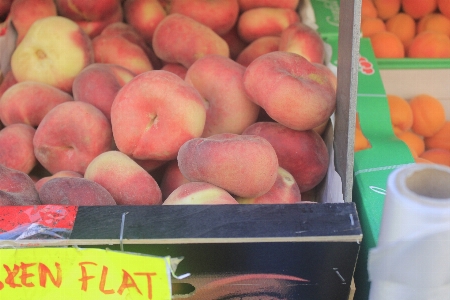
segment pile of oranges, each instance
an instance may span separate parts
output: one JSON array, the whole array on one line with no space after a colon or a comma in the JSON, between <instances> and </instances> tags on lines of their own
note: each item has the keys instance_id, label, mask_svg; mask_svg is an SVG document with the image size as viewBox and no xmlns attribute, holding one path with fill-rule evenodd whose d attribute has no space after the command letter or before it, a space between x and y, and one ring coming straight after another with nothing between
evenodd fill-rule
<instances>
[{"instance_id":1,"label":"pile of oranges","mask_svg":"<svg viewBox=\"0 0 450 300\"><path fill-rule=\"evenodd\" d=\"M361 30L363 37L370 38L376 58L450 58L450 0L362 0L361 23Z\"/></svg>"},{"instance_id":2,"label":"pile of oranges","mask_svg":"<svg viewBox=\"0 0 450 300\"><path fill-rule=\"evenodd\" d=\"M450 166L450 121L446 120L445 110L441 102L433 96L426 94L420 94L408 100L397 95L388 94L387 97L392 125L395 135L407 145L410 150L412 155L417 163L435 163ZM357 128L355 134L355 151L366 149L370 147L369 142L362 133L357 118Z\"/></svg>"}]
</instances>

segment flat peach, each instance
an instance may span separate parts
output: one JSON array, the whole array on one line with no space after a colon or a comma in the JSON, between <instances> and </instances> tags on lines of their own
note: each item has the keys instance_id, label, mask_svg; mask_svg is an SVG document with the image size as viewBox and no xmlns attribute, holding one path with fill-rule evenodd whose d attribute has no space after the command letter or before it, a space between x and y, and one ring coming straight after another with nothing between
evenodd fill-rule
<instances>
[{"instance_id":1,"label":"flat peach","mask_svg":"<svg viewBox=\"0 0 450 300\"><path fill-rule=\"evenodd\" d=\"M0 97L1 97L8 88L17 83L17 81L14 76L11 70L10 70L5 74L3 74L3 78L0 83Z\"/></svg>"},{"instance_id":2,"label":"flat peach","mask_svg":"<svg viewBox=\"0 0 450 300\"><path fill-rule=\"evenodd\" d=\"M72 20L59 16L51 16L34 21L23 39L16 48L11 57L11 68L15 78L18 82L27 81L36 81L46 83L61 89L67 92L71 92L72 84L75 77L82 69L94 61L93 49L91 40L83 30Z\"/></svg>"},{"instance_id":3,"label":"flat peach","mask_svg":"<svg viewBox=\"0 0 450 300\"><path fill-rule=\"evenodd\" d=\"M17 32L17 37L16 44L19 44L21 42L31 26L35 21L43 18L51 16L55 16L58 14L56 5L53 0L14 0L10 6L9 17L15 28Z\"/></svg>"},{"instance_id":4,"label":"flat peach","mask_svg":"<svg viewBox=\"0 0 450 300\"><path fill-rule=\"evenodd\" d=\"M161 4L159 0L123 0L123 6L125 21L133 27L144 39L148 45L151 45L154 32L158 24L167 16L167 12Z\"/></svg>"},{"instance_id":5,"label":"flat peach","mask_svg":"<svg viewBox=\"0 0 450 300\"><path fill-rule=\"evenodd\" d=\"M72 177L79 178L83 178L83 175L79 173L72 171L59 171L52 175L43 177L40 178L35 181L35 186L38 192L40 191L40 189L44 183L45 184L48 181L55 178L66 177Z\"/></svg>"},{"instance_id":6,"label":"flat peach","mask_svg":"<svg viewBox=\"0 0 450 300\"><path fill-rule=\"evenodd\" d=\"M93 63L82 70L76 77L73 83L73 94L74 100L88 103L93 105L97 108L110 120L110 113L112 104L116 95L120 89L124 85L137 75L135 73L119 65L103 63Z\"/></svg>"},{"instance_id":7,"label":"flat peach","mask_svg":"<svg viewBox=\"0 0 450 300\"><path fill-rule=\"evenodd\" d=\"M257 39L252 42L242 50L236 59L236 62L246 67L255 59L260 56L267 53L279 50L280 41L280 37L274 36L264 36Z\"/></svg>"},{"instance_id":8,"label":"flat peach","mask_svg":"<svg viewBox=\"0 0 450 300\"><path fill-rule=\"evenodd\" d=\"M14 169L28 174L36 164L36 159L33 150L33 138L35 133L35 129L29 125L18 123L16 124L9 125L0 130L0 164L12 169Z\"/></svg>"},{"instance_id":9,"label":"flat peach","mask_svg":"<svg viewBox=\"0 0 450 300\"><path fill-rule=\"evenodd\" d=\"M266 193L258 197L254 198L243 198L237 197L236 200L241 204L286 204L299 203L301 200L301 195L300 190L295 180L291 174L284 169L280 167L278 171L277 179L271 189Z\"/></svg>"},{"instance_id":10,"label":"flat peach","mask_svg":"<svg viewBox=\"0 0 450 300\"><path fill-rule=\"evenodd\" d=\"M160 186L162 193L163 201L177 188L183 184L191 181L184 177L180 170L178 166L178 160L173 160L168 163L161 180Z\"/></svg>"},{"instance_id":11,"label":"flat peach","mask_svg":"<svg viewBox=\"0 0 450 300\"><path fill-rule=\"evenodd\" d=\"M10 87L0 98L0 119L3 124L6 125L18 123L22 123L37 127L48 112L56 106L64 102L73 101L73 97L68 93L48 84L35 81L22 81L24 82L17 83Z\"/></svg>"},{"instance_id":12,"label":"flat peach","mask_svg":"<svg viewBox=\"0 0 450 300\"><path fill-rule=\"evenodd\" d=\"M314 128L324 123L334 112L336 105L336 94L335 85L328 71L316 64L311 63L305 58L297 54L281 51L275 51L263 55L255 59L246 69L244 76L244 86L251 100L263 108L272 119L290 128L297 130L306 130Z\"/></svg>"},{"instance_id":13,"label":"flat peach","mask_svg":"<svg viewBox=\"0 0 450 300\"><path fill-rule=\"evenodd\" d=\"M140 74L124 85L118 93L111 107L111 121L114 139L118 149L134 159L170 160L175 158L179 149L184 142L195 137L201 136L205 125L206 111L202 98L198 91L178 76L170 72L162 70L155 70Z\"/></svg>"},{"instance_id":14,"label":"flat peach","mask_svg":"<svg viewBox=\"0 0 450 300\"><path fill-rule=\"evenodd\" d=\"M41 202L33 181L26 173L16 170L12 169L0 164L0 206L10 206L33 205L41 205Z\"/></svg>"},{"instance_id":15,"label":"flat peach","mask_svg":"<svg viewBox=\"0 0 450 300\"><path fill-rule=\"evenodd\" d=\"M261 7L287 8L295 10L298 6L300 2L299 0L279 0L275 1L269 0L238 0L240 8L241 11L245 11L251 9Z\"/></svg>"},{"instance_id":16,"label":"flat peach","mask_svg":"<svg viewBox=\"0 0 450 300\"><path fill-rule=\"evenodd\" d=\"M120 22L110 23L107 27L105 27L101 33L101 35L115 36L119 36L124 38L130 42L135 44L142 48L147 55L154 69L159 69L162 67L162 63L160 59L156 55L153 50L151 46L151 39L149 43L138 30L134 27L128 23Z\"/></svg>"},{"instance_id":17,"label":"flat peach","mask_svg":"<svg viewBox=\"0 0 450 300\"><path fill-rule=\"evenodd\" d=\"M217 0L213 1L207 0L172 0L171 3L169 12L170 14L177 13L185 15L205 25L218 34L221 35L229 31L237 21L239 13L239 7L238 0Z\"/></svg>"},{"instance_id":18,"label":"flat peach","mask_svg":"<svg viewBox=\"0 0 450 300\"><path fill-rule=\"evenodd\" d=\"M97 1L75 0L55 0L59 15L70 19L74 21L87 33L90 38L93 38L100 34L105 27L112 23L121 21L124 17L122 7L121 0L105 0Z\"/></svg>"},{"instance_id":19,"label":"flat peach","mask_svg":"<svg viewBox=\"0 0 450 300\"><path fill-rule=\"evenodd\" d=\"M147 54L141 46L130 41L124 37L119 35L111 35L101 34L92 39L92 44L94 52L94 59L96 63L116 64L125 68L136 74L140 74L144 72L153 70L154 68Z\"/></svg>"},{"instance_id":20,"label":"flat peach","mask_svg":"<svg viewBox=\"0 0 450 300\"><path fill-rule=\"evenodd\" d=\"M112 133L110 124L107 118L101 111L91 104L79 101L70 101L58 105L48 112L36 130L33 141L35 155L37 159L49 172L53 174L59 171L68 170L84 174L85 170L88 165L95 157L104 152L110 150L112 143Z\"/></svg>"},{"instance_id":21,"label":"flat peach","mask_svg":"<svg viewBox=\"0 0 450 300\"><path fill-rule=\"evenodd\" d=\"M302 56L312 63L318 63L323 64L325 57L325 48L324 43L319 33L312 28L307 25L300 22L296 22L283 30L280 36L279 49L277 50L283 51L290 52L298 54Z\"/></svg>"},{"instance_id":22,"label":"flat peach","mask_svg":"<svg viewBox=\"0 0 450 300\"><path fill-rule=\"evenodd\" d=\"M211 136L207 138L195 138L190 140L183 144L178 153L177 159L181 173L190 181L203 181L208 182L224 189L233 195L248 198L257 197L269 191L275 182L277 176L278 166L278 159L275 150L268 141L261 137L253 135L241 135L225 133Z\"/></svg>"},{"instance_id":23,"label":"flat peach","mask_svg":"<svg viewBox=\"0 0 450 300\"><path fill-rule=\"evenodd\" d=\"M210 28L200 23L189 17L175 13L167 16L159 23L154 33L152 41L152 45L156 55L163 61L171 63L179 63L188 68L199 58L209 54L218 54L229 58L229 49L228 45L223 38L222 38Z\"/></svg>"},{"instance_id":24,"label":"flat peach","mask_svg":"<svg viewBox=\"0 0 450 300\"><path fill-rule=\"evenodd\" d=\"M184 66L180 64L176 63L167 63L160 69L163 70L168 71L173 73L179 76L180 78L185 79L186 74L188 69Z\"/></svg>"},{"instance_id":25,"label":"flat peach","mask_svg":"<svg viewBox=\"0 0 450 300\"><path fill-rule=\"evenodd\" d=\"M63 205L86 206L106 206L117 205L110 193L98 183L87 179L74 177L60 177L51 179L42 185L39 191L39 196L43 205Z\"/></svg>"},{"instance_id":26,"label":"flat peach","mask_svg":"<svg viewBox=\"0 0 450 300\"><path fill-rule=\"evenodd\" d=\"M228 56L232 59L235 60L242 51L244 48L248 46L248 43L243 41L239 36L237 30L237 26L235 25L227 32L221 35L220 35L225 41L228 44L229 48L230 55Z\"/></svg>"},{"instance_id":27,"label":"flat peach","mask_svg":"<svg viewBox=\"0 0 450 300\"><path fill-rule=\"evenodd\" d=\"M189 182L180 186L173 191L167 198L163 203L163 205L200 205L204 204L211 205L238 204L238 202L225 190L212 184L205 182Z\"/></svg>"},{"instance_id":28,"label":"flat peach","mask_svg":"<svg viewBox=\"0 0 450 300\"><path fill-rule=\"evenodd\" d=\"M249 99L244 88L243 81L243 76L246 68L231 59L220 55L207 55L194 62L188 70L185 77L185 81L193 86L202 96L206 102L206 119L202 137L205 137L221 133L234 133L239 134L243 132L248 126L256 121L259 111L259 107Z\"/></svg>"},{"instance_id":29,"label":"flat peach","mask_svg":"<svg viewBox=\"0 0 450 300\"><path fill-rule=\"evenodd\" d=\"M243 135L257 135L267 140L272 145L276 152L280 166L292 175L297 183L301 192L305 192L315 187L325 176L327 172L329 161L328 151L325 143L318 133L313 130L298 131L294 130L275 122L259 122L250 126L244 131Z\"/></svg>"},{"instance_id":30,"label":"flat peach","mask_svg":"<svg viewBox=\"0 0 450 300\"><path fill-rule=\"evenodd\" d=\"M263 36L280 36L282 31L292 24L301 21L299 15L295 10L291 9L281 8L261 7L248 10L242 13L239 18L237 25L238 35L245 41L249 43ZM264 19L264 23L260 21Z\"/></svg>"},{"instance_id":31,"label":"flat peach","mask_svg":"<svg viewBox=\"0 0 450 300\"><path fill-rule=\"evenodd\" d=\"M161 191L158 185L152 176L129 157L119 151L108 151L96 157L88 166L83 178L89 179L103 186L112 196L118 205L157 205L162 203Z\"/></svg>"}]
</instances>

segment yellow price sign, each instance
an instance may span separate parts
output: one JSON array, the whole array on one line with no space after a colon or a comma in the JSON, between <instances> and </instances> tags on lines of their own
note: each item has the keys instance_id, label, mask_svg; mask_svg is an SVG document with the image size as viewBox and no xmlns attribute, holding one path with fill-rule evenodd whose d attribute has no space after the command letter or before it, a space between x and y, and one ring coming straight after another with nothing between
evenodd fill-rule
<instances>
[{"instance_id":1,"label":"yellow price sign","mask_svg":"<svg viewBox=\"0 0 450 300\"><path fill-rule=\"evenodd\" d=\"M159 257L107 250L97 249L62 248L22 248L18 249L0 249L0 299L32 300L37 299L140 299L171 300L171 273L169 257Z\"/></svg>"}]
</instances>

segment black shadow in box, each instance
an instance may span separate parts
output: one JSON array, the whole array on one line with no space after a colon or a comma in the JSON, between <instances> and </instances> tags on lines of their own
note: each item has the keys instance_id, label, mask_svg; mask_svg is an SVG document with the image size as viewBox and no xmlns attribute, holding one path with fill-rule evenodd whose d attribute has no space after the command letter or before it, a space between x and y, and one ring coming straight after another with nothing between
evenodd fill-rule
<instances>
[{"instance_id":1,"label":"black shadow in box","mask_svg":"<svg viewBox=\"0 0 450 300\"><path fill-rule=\"evenodd\" d=\"M176 294L183 295L183 299L304 299L319 300L324 299L347 300L361 237L361 230L355 208L352 203L327 204L277 205L261 205L173 206L170 213L162 206L152 207L151 213L139 207L108 207L106 215L104 206L100 217L96 207L80 207L70 240L71 244L93 245L118 250L121 243L124 251L160 256L183 257L176 270L177 275L191 273L189 277L182 279L173 279L173 292L176 300ZM119 240L121 229L121 222L123 213L127 213L123 229L123 240ZM249 214L253 218L246 218Z\"/></svg>"}]
</instances>

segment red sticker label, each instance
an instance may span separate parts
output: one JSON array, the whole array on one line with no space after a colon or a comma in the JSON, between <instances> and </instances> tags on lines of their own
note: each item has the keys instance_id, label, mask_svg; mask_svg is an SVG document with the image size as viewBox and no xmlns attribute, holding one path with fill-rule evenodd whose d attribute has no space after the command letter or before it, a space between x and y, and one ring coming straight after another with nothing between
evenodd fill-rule
<instances>
[{"instance_id":1,"label":"red sticker label","mask_svg":"<svg viewBox=\"0 0 450 300\"><path fill-rule=\"evenodd\" d=\"M69 237L74 225L77 211L77 206L43 205L37 206L5 206L0 208L0 240L5 240L28 239L39 236L40 239L65 239Z\"/></svg>"},{"instance_id":2,"label":"red sticker label","mask_svg":"<svg viewBox=\"0 0 450 300\"><path fill-rule=\"evenodd\" d=\"M375 72L373 64L364 57L360 56L359 61L359 71L364 74L367 75L371 75L375 73Z\"/></svg>"}]
</instances>

